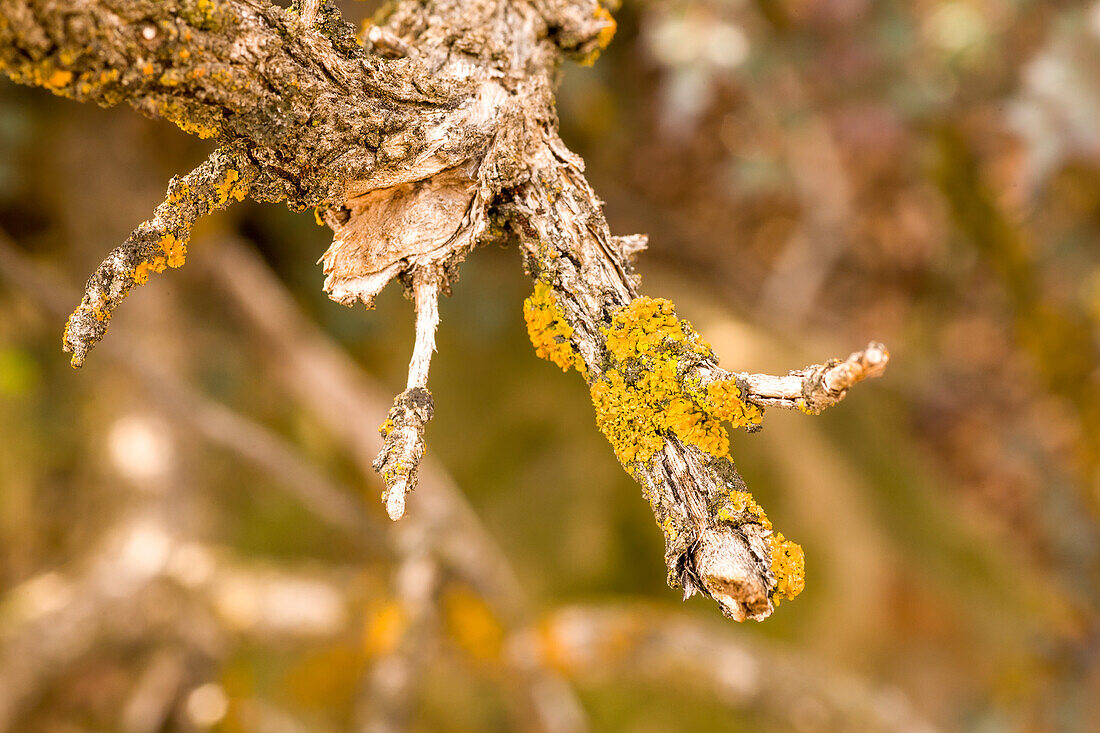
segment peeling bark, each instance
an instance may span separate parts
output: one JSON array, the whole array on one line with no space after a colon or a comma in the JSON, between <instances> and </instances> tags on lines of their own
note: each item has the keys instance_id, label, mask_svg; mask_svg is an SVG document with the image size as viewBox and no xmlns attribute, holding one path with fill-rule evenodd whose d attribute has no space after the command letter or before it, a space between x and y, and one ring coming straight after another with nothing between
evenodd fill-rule
<instances>
[{"instance_id":1,"label":"peeling bark","mask_svg":"<svg viewBox=\"0 0 1100 733\"><path fill-rule=\"evenodd\" d=\"M295 211L313 207L336 235L322 261L327 292L340 303L370 302L395 277L415 291L417 283L431 283L431 304L417 295L418 337L407 390L398 397L385 427L386 447L376 463L387 482L386 504L391 516L400 517L423 450L423 432L432 414L426 363L434 344L434 292L447 292L460 263L478 243L510 237L518 241L528 273L551 293L562 318L556 341L592 387L617 367L608 349L608 328L639 295L630 259L646 245L644 236L612 237L597 197L583 175L583 162L558 138L554 91L564 57L590 64L614 33L614 20L595 0L400 0L362 42L329 3L308 2L300 14L260 0L0 0L0 69L16 82L41 86L74 99L108 105L125 102L146 114L170 119L187 132L217 138L221 147L202 167L172 184L167 201L96 271L64 339L78 366L106 330L106 316L167 255L164 237L184 238L195 218L244 194L261 201L284 201ZM728 454L710 454L665 430L653 456L623 464L637 478L666 536L668 583L711 596L730 617L764 619L794 584L781 567L798 547L781 538L749 495ZM720 370L708 348L686 358L670 377L684 395L735 376ZM808 377L805 407L813 412L838 400L858 378L837 376L834 363ZM751 377L736 375L741 394L754 403ZM757 394L755 404L790 404ZM237 172L227 195L223 195L230 169Z\"/></svg>"}]
</instances>

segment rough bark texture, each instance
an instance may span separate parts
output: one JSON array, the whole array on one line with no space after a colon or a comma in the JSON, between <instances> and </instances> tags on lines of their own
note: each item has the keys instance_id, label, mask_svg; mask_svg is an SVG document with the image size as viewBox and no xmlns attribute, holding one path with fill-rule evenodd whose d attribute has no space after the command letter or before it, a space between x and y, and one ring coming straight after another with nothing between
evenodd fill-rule
<instances>
[{"instance_id":1,"label":"rough bark texture","mask_svg":"<svg viewBox=\"0 0 1100 733\"><path fill-rule=\"evenodd\" d=\"M548 314L531 332L537 346L563 366L576 366L592 389L599 420L628 471L637 478L665 534L669 583L714 598L731 617L764 619L780 597L793 597L801 587L801 550L774 531L734 468L718 418L753 427L763 403L817 410L836 401L857 378L828 385L829 400L813 400L831 363L799 374L805 401L754 393L750 381L719 369L709 348L661 302L640 298L629 258L644 247L644 237L612 237L597 197L583 176L583 163L558 137L553 93L564 56L590 63L611 38L615 22L595 0L403 0L393 4L383 24L369 29L363 46L331 6L307 7L305 18L261 0L0 0L0 68L14 80L102 106L125 102L146 114L168 118L186 131L217 139L221 146L202 167L173 183L165 203L94 274L65 334L65 346L77 366L104 333L107 319L129 289L165 267L181 265L190 228L197 217L244 197L311 208L335 231L334 243L322 259L326 289L339 303L367 303L394 277L447 291L459 263L481 241L516 239ZM413 481L432 404L426 382L426 355L418 348L408 391L400 397L379 465L391 486L387 507L398 517ZM635 417L616 413L626 394L658 411L682 410L681 427L639 431ZM433 344L426 319L418 319L418 344ZM729 395L720 405L710 399L712 386ZM692 438L699 424L706 426L708 443ZM629 435L613 437L611 424L626 425Z\"/></svg>"}]
</instances>

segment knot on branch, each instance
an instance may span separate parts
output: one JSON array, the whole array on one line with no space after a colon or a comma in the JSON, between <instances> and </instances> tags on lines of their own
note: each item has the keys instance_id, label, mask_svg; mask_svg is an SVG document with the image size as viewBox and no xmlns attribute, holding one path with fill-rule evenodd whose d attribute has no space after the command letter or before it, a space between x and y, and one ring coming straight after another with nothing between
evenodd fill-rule
<instances>
[{"instance_id":1,"label":"knot on branch","mask_svg":"<svg viewBox=\"0 0 1100 733\"><path fill-rule=\"evenodd\" d=\"M404 514L406 494L416 486L417 470L425 452L424 432L427 424L434 415L434 404L430 393L425 387L411 387L397 396L386 420L378 429L385 442L372 466L382 476L385 486L382 497L387 514L392 520L399 520Z\"/></svg>"}]
</instances>

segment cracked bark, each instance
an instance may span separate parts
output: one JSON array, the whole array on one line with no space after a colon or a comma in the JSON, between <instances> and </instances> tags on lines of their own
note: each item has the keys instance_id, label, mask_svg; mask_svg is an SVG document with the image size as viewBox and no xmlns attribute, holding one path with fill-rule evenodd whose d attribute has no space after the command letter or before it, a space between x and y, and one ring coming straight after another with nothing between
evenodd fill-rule
<instances>
[{"instance_id":1,"label":"cracked bark","mask_svg":"<svg viewBox=\"0 0 1100 733\"><path fill-rule=\"evenodd\" d=\"M554 91L564 57L590 63L611 38L615 23L595 0L405 0L394 3L383 24L369 28L363 46L329 3L285 10L262 0L0 0L0 67L11 79L102 106L125 102L147 115L165 117L189 132L218 139L219 147L207 162L172 185L165 203L100 265L66 331L65 344L78 366L105 331L108 318L129 289L168 266L180 266L193 220L246 195L258 201L285 201L293 210L313 209L334 231L334 242L322 259L326 291L342 304L367 303L394 277L413 290L418 282L447 293L461 261L478 243L510 237L518 242L530 275L549 286L572 332L569 340L591 385L609 368L605 328L639 293L629 258L644 246L644 237L612 237L598 198L585 179L582 162L558 138ZM743 513L735 522L717 519L715 508L746 487L732 464L664 434L664 446L651 460L630 466L665 532L669 584L713 597L731 617L762 619L772 613L777 585L766 519ZM396 420L377 463L388 483L387 510L397 518L413 483L431 407L426 371L435 319L421 317L408 390L395 400ZM753 395L751 374L736 380L750 401L816 411L842 397L852 382L825 385L829 399L813 400L825 371L799 380L801 397ZM705 360L677 378L715 379L730 375ZM422 317L428 300L417 298Z\"/></svg>"}]
</instances>

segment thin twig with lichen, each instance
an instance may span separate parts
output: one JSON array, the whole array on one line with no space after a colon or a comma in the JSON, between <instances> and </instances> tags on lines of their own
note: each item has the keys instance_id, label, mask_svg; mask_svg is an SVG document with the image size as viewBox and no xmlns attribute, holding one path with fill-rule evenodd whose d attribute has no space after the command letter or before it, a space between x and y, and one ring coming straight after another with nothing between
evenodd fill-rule
<instances>
[{"instance_id":1,"label":"thin twig with lichen","mask_svg":"<svg viewBox=\"0 0 1100 733\"><path fill-rule=\"evenodd\" d=\"M152 219L141 224L124 243L111 252L87 282L81 303L69 318L63 337L63 348L72 354L73 367L81 367L88 353L104 336L113 312L134 286L146 284L152 274L163 272L167 268L178 268L184 264L192 226L198 218L243 199L258 172L240 146L225 146L217 150L201 165L189 174L172 179L165 201L157 207Z\"/></svg>"}]
</instances>

